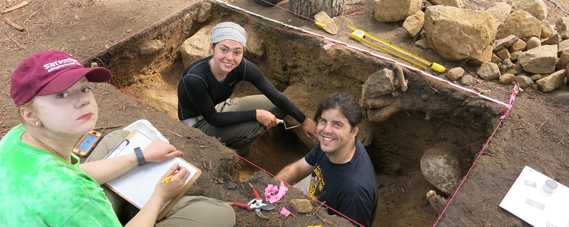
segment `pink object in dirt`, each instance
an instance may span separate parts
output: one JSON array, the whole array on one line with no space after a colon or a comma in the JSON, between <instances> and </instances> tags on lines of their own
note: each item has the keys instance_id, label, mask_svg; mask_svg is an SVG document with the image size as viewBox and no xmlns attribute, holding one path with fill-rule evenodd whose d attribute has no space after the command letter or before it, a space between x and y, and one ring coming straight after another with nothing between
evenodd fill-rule
<instances>
[{"instance_id":1,"label":"pink object in dirt","mask_svg":"<svg viewBox=\"0 0 569 227\"><path fill-rule=\"evenodd\" d=\"M280 213L281 214L287 217L292 213L287 209L284 207L282 207L282 209Z\"/></svg>"},{"instance_id":2,"label":"pink object in dirt","mask_svg":"<svg viewBox=\"0 0 569 227\"><path fill-rule=\"evenodd\" d=\"M285 195L288 190L289 189L285 186L283 181L281 181L281 185L280 187L269 184L267 188L265 188L265 197L266 201L270 202L271 204L278 201Z\"/></svg>"}]
</instances>

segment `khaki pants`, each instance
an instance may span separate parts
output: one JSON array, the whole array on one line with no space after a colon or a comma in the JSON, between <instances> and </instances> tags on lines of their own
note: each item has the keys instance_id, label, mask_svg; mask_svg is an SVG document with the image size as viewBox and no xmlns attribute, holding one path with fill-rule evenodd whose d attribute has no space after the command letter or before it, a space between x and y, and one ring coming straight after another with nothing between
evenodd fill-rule
<instances>
[{"instance_id":1,"label":"khaki pants","mask_svg":"<svg viewBox=\"0 0 569 227\"><path fill-rule=\"evenodd\" d=\"M181 226L235 226L235 214L233 208L227 203L218 200L200 196L184 196L176 203L160 222L156 223L157 227L174 226L178 227ZM130 133L125 130L117 130L110 133L103 138L92 153L86 160L86 162L100 160L104 158L111 150ZM106 196L110 201L114 210L118 217L126 217L129 221L139 210L133 206L118 195L105 186L102 186Z\"/></svg>"},{"instance_id":2,"label":"khaki pants","mask_svg":"<svg viewBox=\"0 0 569 227\"><path fill-rule=\"evenodd\" d=\"M247 156L249 147L254 141L257 138L264 134L266 130L263 125L256 121L250 121L228 126L221 127L211 126L204 118L196 123L193 127L198 128L206 134L217 138L227 146L236 150L239 155ZM215 109L219 112L227 112L244 111L257 109L261 109L269 111L278 118L286 116L286 112L275 106L265 95L253 95L239 98L229 99L219 104Z\"/></svg>"}]
</instances>

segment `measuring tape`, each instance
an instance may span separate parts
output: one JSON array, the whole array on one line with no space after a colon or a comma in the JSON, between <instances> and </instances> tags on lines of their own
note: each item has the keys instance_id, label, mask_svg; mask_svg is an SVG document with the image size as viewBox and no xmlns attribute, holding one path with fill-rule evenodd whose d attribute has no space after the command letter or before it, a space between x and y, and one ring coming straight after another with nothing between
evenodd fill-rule
<instances>
[{"instance_id":1,"label":"measuring tape","mask_svg":"<svg viewBox=\"0 0 569 227\"><path fill-rule=\"evenodd\" d=\"M442 73L446 71L445 67L435 62L430 62L405 50L398 47L392 44L374 36L364 31L353 26L349 25L350 28L355 31L350 34L350 37L358 41L366 43L384 51L392 55L402 59L420 68L425 69L429 67L435 71ZM403 54L410 56L412 58L408 58L392 51L377 44L369 41L364 38L368 37Z\"/></svg>"}]
</instances>

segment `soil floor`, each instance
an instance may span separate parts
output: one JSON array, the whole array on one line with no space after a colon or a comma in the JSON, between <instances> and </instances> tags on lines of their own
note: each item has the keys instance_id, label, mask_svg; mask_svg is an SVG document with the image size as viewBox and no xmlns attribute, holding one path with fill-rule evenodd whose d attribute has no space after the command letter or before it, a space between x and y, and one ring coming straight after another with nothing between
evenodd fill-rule
<instances>
[{"instance_id":1,"label":"soil floor","mask_svg":"<svg viewBox=\"0 0 569 227\"><path fill-rule=\"evenodd\" d=\"M436 136L450 140L464 140L472 154L468 161L472 162L485 143L488 135L492 135L492 139L440 220L438 226L529 226L524 222L498 206L524 167L529 166L565 185L569 185L569 153L569 130L564 126L568 120L569 88L565 86L551 93L543 93L537 90L527 89L519 93L508 116L501 122L499 116L491 116L489 125L481 135L459 132L460 128L448 126L443 118L423 124L425 116L417 113L402 114L393 117L380 129L393 134L385 137L386 143L420 151L424 148L404 138L425 139ZM86 59L101 52L187 7L201 1L175 0L46 0L30 1L29 5L0 16L24 27L24 31L19 31L5 23L0 24L0 89L0 138L18 123L9 91L11 73L23 59L39 51L56 49L71 53L79 60ZM178 148L185 151L184 158L205 171L187 194L202 195L233 202L247 202L252 198L248 183L252 183L258 190L276 182L268 175L238 158L228 149L213 138L205 136L199 131L185 127L172 117L173 113L139 102L106 83L95 91L99 106L99 120L97 128L104 134L123 127L139 119L147 119ZM373 226L432 226L439 216L425 198L426 191L434 189L422 176L418 163L420 155L411 157L393 153L394 149L370 147L375 162L380 190L378 213ZM471 66L461 62L447 62L433 51L419 49L401 27L402 22L380 23L373 19L373 0L346 0L346 9L344 13L361 28L373 34L381 34L381 38L432 61L440 62L449 68L459 66L475 71ZM302 157L308 150L295 135L281 128L271 130L252 146L249 160L273 174L286 165ZM350 226L346 220L324 214L323 209L318 209L313 216L303 215L287 219L274 212L267 214L271 220L260 220L251 212L236 210L238 217L237 226L303 226L312 225L335 226ZM252 0L228 0L229 3L283 22L325 34L310 23L297 18L281 8L265 8L254 4ZM543 0L549 8L548 20L553 24L558 17L568 16L562 9L569 10L569 0ZM489 96L507 102L513 86L502 86L495 82L480 84ZM463 2L480 7L490 7L496 0L467 0ZM280 210L290 198L305 198L299 191L291 190L284 201L276 207ZM0 11L16 4L20 0L1 0ZM124 88L127 92L135 94L143 88ZM287 0L278 4L286 9ZM350 40L342 36L339 40Z\"/></svg>"}]
</instances>

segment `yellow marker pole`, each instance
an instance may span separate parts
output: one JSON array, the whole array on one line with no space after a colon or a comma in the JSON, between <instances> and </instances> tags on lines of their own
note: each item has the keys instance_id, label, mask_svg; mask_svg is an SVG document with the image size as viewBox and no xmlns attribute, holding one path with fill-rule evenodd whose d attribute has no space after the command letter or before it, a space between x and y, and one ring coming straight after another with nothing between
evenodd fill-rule
<instances>
[{"instance_id":1,"label":"yellow marker pole","mask_svg":"<svg viewBox=\"0 0 569 227\"><path fill-rule=\"evenodd\" d=\"M388 42L381 39L370 34L351 25L348 27L356 31L360 31L358 36L361 36L361 39L356 39L351 35L349 36L359 41L363 41L367 43L372 43L362 38L364 37L368 37L380 43L400 52L409 56L419 61L424 64L430 66L434 70L438 72L442 73L446 71L445 67L439 64L434 62L430 62L401 48ZM387 52L393 55L409 62L417 66L419 65L415 62L396 54L390 51L385 51ZM385 50L377 45L370 44L380 49ZM427 69L425 66L418 66L423 69Z\"/></svg>"},{"instance_id":2,"label":"yellow marker pole","mask_svg":"<svg viewBox=\"0 0 569 227\"><path fill-rule=\"evenodd\" d=\"M323 24L317 21L315 21L315 23L318 27L319 26L323 28L326 28L328 26L325 24Z\"/></svg>"},{"instance_id":3,"label":"yellow marker pole","mask_svg":"<svg viewBox=\"0 0 569 227\"><path fill-rule=\"evenodd\" d=\"M402 59L419 67L423 69L426 69L426 66L420 64L411 60L396 53L380 46L376 44L366 40L363 37L364 32L360 30L356 30L349 36L361 42L364 42L375 47L388 53L392 55Z\"/></svg>"}]
</instances>

